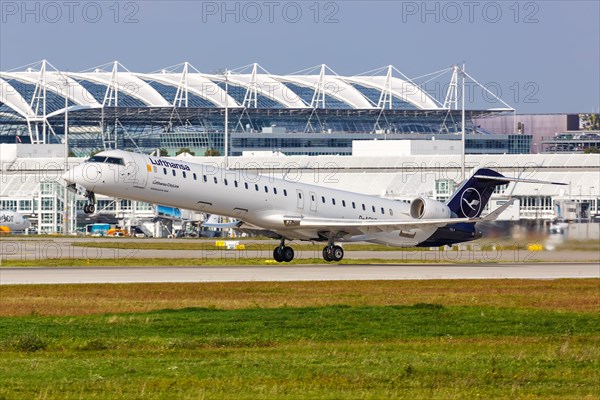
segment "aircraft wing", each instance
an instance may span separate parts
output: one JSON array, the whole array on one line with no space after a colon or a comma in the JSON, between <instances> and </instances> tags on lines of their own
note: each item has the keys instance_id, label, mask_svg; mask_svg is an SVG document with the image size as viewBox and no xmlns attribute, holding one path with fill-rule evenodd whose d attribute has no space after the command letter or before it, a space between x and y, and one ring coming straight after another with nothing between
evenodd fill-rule
<instances>
[{"instance_id":1,"label":"aircraft wing","mask_svg":"<svg viewBox=\"0 0 600 400\"><path fill-rule=\"evenodd\" d=\"M389 220L350 219L317 218L307 217L283 216L284 225L291 228L296 227L300 229L306 228L341 231L366 233L387 232L401 230L408 230L421 228L442 227L450 224L474 222L480 221L480 218L456 218L434 219L423 220L415 219Z\"/></svg>"},{"instance_id":2,"label":"aircraft wing","mask_svg":"<svg viewBox=\"0 0 600 400\"><path fill-rule=\"evenodd\" d=\"M493 221L497 219L500 214L513 204L516 199L514 198L510 198L507 202L481 219L481 221Z\"/></svg>"},{"instance_id":3,"label":"aircraft wing","mask_svg":"<svg viewBox=\"0 0 600 400\"><path fill-rule=\"evenodd\" d=\"M433 219L399 219L395 220L353 219L318 218L291 216L283 216L284 226L289 227L308 228L351 232L372 233L435 227L436 228L458 223L472 223L496 220L501 213L514 203L515 199L511 198L503 205L482 218L455 218Z\"/></svg>"}]
</instances>

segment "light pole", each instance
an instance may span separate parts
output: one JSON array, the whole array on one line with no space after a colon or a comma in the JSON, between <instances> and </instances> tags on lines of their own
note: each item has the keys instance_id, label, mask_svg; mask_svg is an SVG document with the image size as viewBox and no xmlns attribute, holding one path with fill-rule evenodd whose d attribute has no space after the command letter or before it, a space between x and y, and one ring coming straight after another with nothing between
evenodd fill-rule
<instances>
[{"instance_id":1,"label":"light pole","mask_svg":"<svg viewBox=\"0 0 600 400\"><path fill-rule=\"evenodd\" d=\"M536 224L538 224L538 219L539 197L539 189L537 188L535 188L535 197L534 202L535 216Z\"/></svg>"},{"instance_id":2,"label":"light pole","mask_svg":"<svg viewBox=\"0 0 600 400\"><path fill-rule=\"evenodd\" d=\"M229 143L228 132L228 77L229 72L226 68L225 73L225 105L224 138L225 143L224 144L224 163L225 169L228 169L228 153L229 149L228 147Z\"/></svg>"},{"instance_id":3,"label":"light pole","mask_svg":"<svg viewBox=\"0 0 600 400\"><path fill-rule=\"evenodd\" d=\"M68 144L68 111L69 103L68 105L69 93L69 81L65 76L66 86L65 102L64 123L64 133L63 137L64 151L64 172L67 173L68 171L68 153L69 149ZM63 198L63 210L62 233L67 236L70 232L69 225L70 222L69 219L68 199L69 195L67 187L66 182L65 183Z\"/></svg>"}]
</instances>

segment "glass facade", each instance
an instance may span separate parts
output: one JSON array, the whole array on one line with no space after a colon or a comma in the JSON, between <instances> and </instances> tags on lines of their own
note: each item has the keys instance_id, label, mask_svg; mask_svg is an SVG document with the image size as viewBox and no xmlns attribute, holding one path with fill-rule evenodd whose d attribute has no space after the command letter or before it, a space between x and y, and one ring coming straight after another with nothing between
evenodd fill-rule
<instances>
[{"instance_id":1,"label":"glass facade","mask_svg":"<svg viewBox=\"0 0 600 400\"><path fill-rule=\"evenodd\" d=\"M34 97L36 85L27 83L14 79L6 80L23 98L31 106ZM65 97L59 95L50 90L46 89L46 115L65 108ZM71 106L76 105L70 100L68 100L68 105ZM38 115L42 115L43 113L41 109L38 110ZM35 104L32 105L35 112ZM41 108L41 101L40 106Z\"/></svg>"},{"instance_id":2,"label":"glass facade","mask_svg":"<svg viewBox=\"0 0 600 400\"><path fill-rule=\"evenodd\" d=\"M307 109L237 108L229 110L230 155L239 155L246 150L259 150L280 151L290 154L350 154L352 140L390 139L429 139L433 138L459 140L460 124L460 111L435 110L321 109ZM104 136L116 137L116 148L147 153L163 147L172 155L181 148L187 147L200 155L210 148L224 153L224 108L168 107L103 107L105 108L72 110L69 114L69 138L70 150L77 156L86 156L105 148ZM530 135L491 135L473 134L471 118L494 112L470 110L467 114L467 153L511 154L528 153L531 140ZM3 125L6 131L0 130L0 138L5 138L7 143L14 143L16 134L22 134L28 125L23 121ZM60 143L64 130L64 116L59 114L49 120L57 136L49 135L49 143ZM21 139L26 143L27 135Z\"/></svg>"},{"instance_id":3,"label":"glass facade","mask_svg":"<svg viewBox=\"0 0 600 400\"><path fill-rule=\"evenodd\" d=\"M94 98L98 103L103 104L108 88L108 86L90 81L81 79L76 81L87 90ZM119 90L117 98L117 102L120 107L144 107L147 105L142 101Z\"/></svg>"}]
</instances>

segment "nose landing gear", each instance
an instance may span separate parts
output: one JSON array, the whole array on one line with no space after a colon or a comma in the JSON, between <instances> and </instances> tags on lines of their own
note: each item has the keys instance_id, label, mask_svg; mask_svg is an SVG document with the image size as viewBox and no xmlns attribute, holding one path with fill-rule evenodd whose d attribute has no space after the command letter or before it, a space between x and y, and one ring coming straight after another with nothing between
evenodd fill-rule
<instances>
[{"instance_id":1,"label":"nose landing gear","mask_svg":"<svg viewBox=\"0 0 600 400\"><path fill-rule=\"evenodd\" d=\"M84 196L88 198L88 203L84 205L83 210L85 214L93 214L96 210L95 199L95 195L93 192L87 191L86 192Z\"/></svg>"}]
</instances>

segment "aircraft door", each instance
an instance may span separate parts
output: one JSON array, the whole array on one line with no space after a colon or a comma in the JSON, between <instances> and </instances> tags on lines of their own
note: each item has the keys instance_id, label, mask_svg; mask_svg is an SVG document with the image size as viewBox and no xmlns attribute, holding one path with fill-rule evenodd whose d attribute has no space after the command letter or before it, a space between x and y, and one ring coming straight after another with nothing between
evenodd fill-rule
<instances>
[{"instance_id":1,"label":"aircraft door","mask_svg":"<svg viewBox=\"0 0 600 400\"><path fill-rule=\"evenodd\" d=\"M304 208L304 194L302 190L297 189L296 191L297 193L297 208L301 210Z\"/></svg>"},{"instance_id":2,"label":"aircraft door","mask_svg":"<svg viewBox=\"0 0 600 400\"><path fill-rule=\"evenodd\" d=\"M315 193L313 192L309 192L310 198L310 211L316 212L317 210L317 197Z\"/></svg>"}]
</instances>

